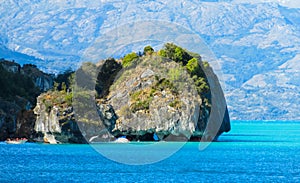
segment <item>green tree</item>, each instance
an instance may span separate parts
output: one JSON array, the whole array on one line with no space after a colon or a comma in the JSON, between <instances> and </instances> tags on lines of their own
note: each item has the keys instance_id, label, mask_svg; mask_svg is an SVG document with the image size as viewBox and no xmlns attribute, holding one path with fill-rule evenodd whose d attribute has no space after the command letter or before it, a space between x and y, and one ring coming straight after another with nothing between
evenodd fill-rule
<instances>
[{"instance_id":1,"label":"green tree","mask_svg":"<svg viewBox=\"0 0 300 183\"><path fill-rule=\"evenodd\" d=\"M151 55L154 51L154 49L150 46L149 45L145 47L143 53L145 55Z\"/></svg>"},{"instance_id":2,"label":"green tree","mask_svg":"<svg viewBox=\"0 0 300 183\"><path fill-rule=\"evenodd\" d=\"M62 82L61 87L63 92L66 92L67 90L67 86L65 82Z\"/></svg>"},{"instance_id":3,"label":"green tree","mask_svg":"<svg viewBox=\"0 0 300 183\"><path fill-rule=\"evenodd\" d=\"M158 55L162 57L167 57L166 51L162 49L163 50L159 50L158 53Z\"/></svg>"},{"instance_id":4,"label":"green tree","mask_svg":"<svg viewBox=\"0 0 300 183\"><path fill-rule=\"evenodd\" d=\"M133 61L139 58L137 54L133 52L131 53L130 53L124 56L126 57L123 58L122 65L123 67L127 67L131 65L132 61Z\"/></svg>"},{"instance_id":5,"label":"green tree","mask_svg":"<svg viewBox=\"0 0 300 183\"><path fill-rule=\"evenodd\" d=\"M65 85L65 89L71 89L72 85L74 84L74 80L75 72L70 69L67 70L60 74L59 73L55 79L55 83L58 83L53 86L57 88L53 90L59 90L57 91L64 90L63 86L62 85L63 82Z\"/></svg>"},{"instance_id":6,"label":"green tree","mask_svg":"<svg viewBox=\"0 0 300 183\"><path fill-rule=\"evenodd\" d=\"M209 92L209 86L205 78L201 77L196 77L198 76L194 75L193 78L197 91L200 95L205 94Z\"/></svg>"},{"instance_id":7,"label":"green tree","mask_svg":"<svg viewBox=\"0 0 300 183\"><path fill-rule=\"evenodd\" d=\"M54 81L53 86L53 91L57 91L59 86L59 83L55 82L57 81Z\"/></svg>"},{"instance_id":8,"label":"green tree","mask_svg":"<svg viewBox=\"0 0 300 183\"><path fill-rule=\"evenodd\" d=\"M199 75L200 73L200 67L197 59L195 58L191 58L193 59L189 60L186 66L186 68L188 71L192 76L195 75Z\"/></svg>"},{"instance_id":9,"label":"green tree","mask_svg":"<svg viewBox=\"0 0 300 183\"><path fill-rule=\"evenodd\" d=\"M185 66L188 62L189 60L193 58L187 51L180 47L172 43L166 43L164 46L164 53L166 57L179 63L180 63Z\"/></svg>"}]
</instances>

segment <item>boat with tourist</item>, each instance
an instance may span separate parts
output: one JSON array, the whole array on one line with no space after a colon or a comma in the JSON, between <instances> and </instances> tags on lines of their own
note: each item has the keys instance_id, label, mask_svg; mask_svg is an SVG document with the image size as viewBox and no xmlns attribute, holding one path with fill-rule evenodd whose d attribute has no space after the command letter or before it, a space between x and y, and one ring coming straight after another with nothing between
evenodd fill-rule
<instances>
[{"instance_id":1,"label":"boat with tourist","mask_svg":"<svg viewBox=\"0 0 300 183\"><path fill-rule=\"evenodd\" d=\"M8 138L5 142L8 144L23 144L27 142L28 140L29 139L23 138L18 138L12 139Z\"/></svg>"}]
</instances>

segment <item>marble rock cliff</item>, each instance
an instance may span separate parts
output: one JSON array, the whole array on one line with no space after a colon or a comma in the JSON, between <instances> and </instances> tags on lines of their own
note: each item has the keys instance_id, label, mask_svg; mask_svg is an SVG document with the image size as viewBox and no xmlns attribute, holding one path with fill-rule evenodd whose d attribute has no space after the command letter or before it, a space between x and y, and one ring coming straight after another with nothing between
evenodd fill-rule
<instances>
[{"instance_id":1,"label":"marble rock cliff","mask_svg":"<svg viewBox=\"0 0 300 183\"><path fill-rule=\"evenodd\" d=\"M63 91L57 92L59 91L48 91L48 92L40 95L37 99L37 104L33 111L36 116L35 124L34 126L34 130L37 134L35 137L34 141L46 142L51 144L64 143L86 143L85 139L82 138L81 133L74 118L74 113L73 108L70 104L66 104L65 99L67 93Z\"/></svg>"},{"instance_id":2,"label":"marble rock cliff","mask_svg":"<svg viewBox=\"0 0 300 183\"><path fill-rule=\"evenodd\" d=\"M38 97L38 101L34 111L37 116L35 131L39 132L44 140L50 143L66 142L77 143L113 141L117 138L125 136L128 140L139 141L152 141L156 140L175 141L197 141L202 140L206 141L215 140L221 133L230 131L230 121L224 94L217 77L207 62L203 62L200 56L189 52L173 44L166 44L163 50L156 52L152 50L143 54L130 53L120 60L109 58L96 64L86 63L75 72L75 83L71 90L50 91ZM71 95L73 101L67 101Z\"/></svg>"}]
</instances>

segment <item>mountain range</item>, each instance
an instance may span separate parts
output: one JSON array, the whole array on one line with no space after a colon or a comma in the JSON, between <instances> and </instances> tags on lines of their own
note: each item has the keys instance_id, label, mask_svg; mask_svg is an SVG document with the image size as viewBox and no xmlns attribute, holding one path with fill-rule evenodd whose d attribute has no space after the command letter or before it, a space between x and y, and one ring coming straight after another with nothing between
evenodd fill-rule
<instances>
[{"instance_id":1,"label":"mountain range","mask_svg":"<svg viewBox=\"0 0 300 183\"><path fill-rule=\"evenodd\" d=\"M197 36L201 41L190 44L192 48L199 42L211 52L198 53L212 65L217 72L225 93L231 119L256 120L300 120L299 110L300 98L300 10L299 6L293 7L289 1L261 1L209 0L203 1L191 0L187 1L183 0L174 1L168 0L130 0L126 1L112 0L91 1L87 0L26 0L22 1L14 0L0 0L0 57L16 61L21 64L28 63L34 64L46 72L58 73L70 68L76 69L84 56L95 44L103 50L107 50L111 44L117 48L119 56L132 51L140 51L132 49L150 44L155 48L159 48L163 41L181 42L187 45L194 40L193 36ZM140 40L128 39L128 36L140 38ZM116 56L113 51L107 55ZM190 33L185 35L185 30ZM148 24L144 22L152 22Z\"/></svg>"}]
</instances>

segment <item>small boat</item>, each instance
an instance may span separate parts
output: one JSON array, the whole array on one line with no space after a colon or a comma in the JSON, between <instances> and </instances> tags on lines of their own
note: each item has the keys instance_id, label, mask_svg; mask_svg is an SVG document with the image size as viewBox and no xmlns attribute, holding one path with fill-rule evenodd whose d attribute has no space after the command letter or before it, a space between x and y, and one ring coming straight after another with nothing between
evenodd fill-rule
<instances>
[{"instance_id":1,"label":"small boat","mask_svg":"<svg viewBox=\"0 0 300 183\"><path fill-rule=\"evenodd\" d=\"M28 141L26 138L21 138L23 139L7 139L5 142L8 144L23 144Z\"/></svg>"}]
</instances>

